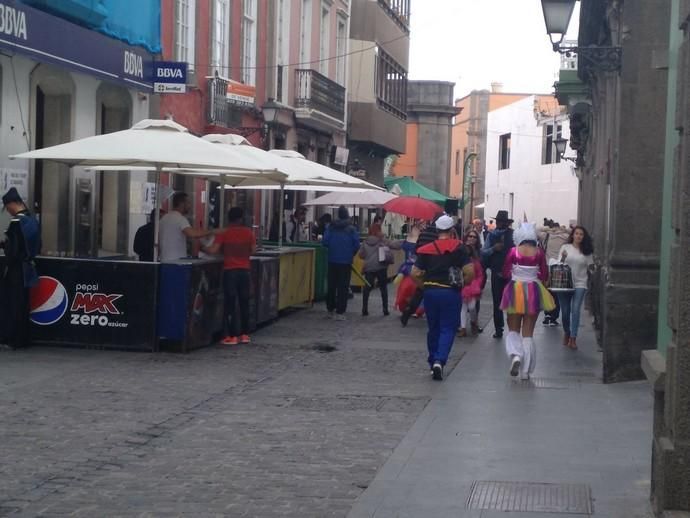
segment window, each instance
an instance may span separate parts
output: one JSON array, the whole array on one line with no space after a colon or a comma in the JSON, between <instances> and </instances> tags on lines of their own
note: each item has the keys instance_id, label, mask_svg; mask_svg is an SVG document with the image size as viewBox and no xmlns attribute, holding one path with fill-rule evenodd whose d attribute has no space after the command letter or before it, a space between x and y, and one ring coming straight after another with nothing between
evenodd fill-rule
<instances>
[{"instance_id":1,"label":"window","mask_svg":"<svg viewBox=\"0 0 690 518\"><path fill-rule=\"evenodd\" d=\"M243 33L242 73L242 79L245 84L254 85L256 80L256 63L257 41L256 27L257 13L257 0L244 0L243 21L242 29Z\"/></svg>"},{"instance_id":2,"label":"window","mask_svg":"<svg viewBox=\"0 0 690 518\"><path fill-rule=\"evenodd\" d=\"M324 3L321 10L320 39L320 55L319 70L321 74L328 76L329 63L330 33L330 11Z\"/></svg>"},{"instance_id":3,"label":"window","mask_svg":"<svg viewBox=\"0 0 690 518\"><path fill-rule=\"evenodd\" d=\"M376 47L376 94L378 106L399 118L406 120L407 84L407 71L380 47Z\"/></svg>"},{"instance_id":4,"label":"window","mask_svg":"<svg viewBox=\"0 0 690 518\"><path fill-rule=\"evenodd\" d=\"M175 4L174 19L174 60L188 63L188 69L190 73L194 70L195 58L195 0L176 0Z\"/></svg>"},{"instance_id":5,"label":"window","mask_svg":"<svg viewBox=\"0 0 690 518\"><path fill-rule=\"evenodd\" d=\"M309 63L311 54L310 50L311 42L311 17L312 5L311 0L302 0L301 20L300 39L300 63L302 67L307 68L307 63Z\"/></svg>"},{"instance_id":6,"label":"window","mask_svg":"<svg viewBox=\"0 0 690 518\"><path fill-rule=\"evenodd\" d=\"M287 69L286 65L289 63L290 27L290 0L279 0L277 14L276 61L277 65L276 70L276 93L275 97L278 102L283 102L287 97L287 81L285 77Z\"/></svg>"},{"instance_id":7,"label":"window","mask_svg":"<svg viewBox=\"0 0 690 518\"><path fill-rule=\"evenodd\" d=\"M346 74L346 57L348 40L347 21L345 17L341 15L338 15L337 24L336 57L337 55L336 70L336 81L341 85L345 86Z\"/></svg>"},{"instance_id":8,"label":"window","mask_svg":"<svg viewBox=\"0 0 690 518\"><path fill-rule=\"evenodd\" d=\"M562 125L559 124L555 125L556 132L554 136L554 124L548 124L544 126L544 134L542 154L542 164L560 163L561 159L555 148L554 141L562 136Z\"/></svg>"},{"instance_id":9,"label":"window","mask_svg":"<svg viewBox=\"0 0 690 518\"><path fill-rule=\"evenodd\" d=\"M218 72L218 74L225 77L229 77L229 21L230 15L229 4L229 0L214 0L213 5L213 23L211 57L211 65L213 73Z\"/></svg>"},{"instance_id":10,"label":"window","mask_svg":"<svg viewBox=\"0 0 690 518\"><path fill-rule=\"evenodd\" d=\"M511 134L510 133L499 136L499 170L506 169L510 168L510 156L511 138Z\"/></svg>"}]
</instances>

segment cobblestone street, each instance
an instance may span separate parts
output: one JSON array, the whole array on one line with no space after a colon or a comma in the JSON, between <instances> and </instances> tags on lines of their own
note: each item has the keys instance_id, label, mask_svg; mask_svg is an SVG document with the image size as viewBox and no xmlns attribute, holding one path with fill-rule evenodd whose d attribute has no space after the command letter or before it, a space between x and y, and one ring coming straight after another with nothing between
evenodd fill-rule
<instances>
[{"instance_id":1,"label":"cobblestone street","mask_svg":"<svg viewBox=\"0 0 690 518\"><path fill-rule=\"evenodd\" d=\"M0 516L197 516L306 517L345 516L425 407L438 385L431 382L425 365L424 321L413 321L404 331L395 317L380 317L380 307L374 305L369 318L359 316L359 295L351 306L347 323L328 320L322 307L294 312L256 333L252 346L211 347L186 355L133 353L45 348L0 353L0 416L3 423L0 444ZM464 354L462 346L456 347L448 372Z\"/></svg>"}]
</instances>

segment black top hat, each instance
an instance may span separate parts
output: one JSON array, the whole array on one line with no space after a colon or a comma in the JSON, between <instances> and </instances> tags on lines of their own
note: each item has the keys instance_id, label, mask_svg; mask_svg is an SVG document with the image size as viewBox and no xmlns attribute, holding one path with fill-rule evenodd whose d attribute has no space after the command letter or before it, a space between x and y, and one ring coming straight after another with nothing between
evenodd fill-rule
<instances>
[{"instance_id":1,"label":"black top hat","mask_svg":"<svg viewBox=\"0 0 690 518\"><path fill-rule=\"evenodd\" d=\"M2 200L3 206L13 202L20 203L24 203L16 188L12 187L2 196Z\"/></svg>"},{"instance_id":2,"label":"black top hat","mask_svg":"<svg viewBox=\"0 0 690 518\"><path fill-rule=\"evenodd\" d=\"M508 217L508 211L504 210L499 210L497 213L496 217L494 219L497 221L506 221L510 223L512 223L514 220Z\"/></svg>"}]
</instances>

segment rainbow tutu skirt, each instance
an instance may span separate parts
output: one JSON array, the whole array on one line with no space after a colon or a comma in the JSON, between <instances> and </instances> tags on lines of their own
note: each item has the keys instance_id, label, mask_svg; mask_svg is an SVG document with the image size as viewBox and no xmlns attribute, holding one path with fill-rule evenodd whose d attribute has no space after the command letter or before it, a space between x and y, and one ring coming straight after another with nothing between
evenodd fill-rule
<instances>
[{"instance_id":1,"label":"rainbow tutu skirt","mask_svg":"<svg viewBox=\"0 0 690 518\"><path fill-rule=\"evenodd\" d=\"M539 281L517 281L511 280L504 289L500 306L501 310L505 311L509 314L537 314L543 311L548 312L555 309L555 302L552 296L543 284Z\"/></svg>"}]
</instances>

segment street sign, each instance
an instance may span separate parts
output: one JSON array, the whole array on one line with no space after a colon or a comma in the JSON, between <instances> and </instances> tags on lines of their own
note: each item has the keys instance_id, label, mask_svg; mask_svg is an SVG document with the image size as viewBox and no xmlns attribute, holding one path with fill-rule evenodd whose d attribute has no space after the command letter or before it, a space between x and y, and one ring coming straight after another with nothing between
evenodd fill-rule
<instances>
[{"instance_id":1,"label":"street sign","mask_svg":"<svg viewBox=\"0 0 690 518\"><path fill-rule=\"evenodd\" d=\"M228 102L233 105L250 107L255 106L256 92L256 86L245 84L230 80L228 80L226 96Z\"/></svg>"},{"instance_id":2,"label":"street sign","mask_svg":"<svg viewBox=\"0 0 690 518\"><path fill-rule=\"evenodd\" d=\"M163 62L155 62L153 67L154 93L186 93L187 71L188 64L185 62L176 62L167 61Z\"/></svg>"}]
</instances>

